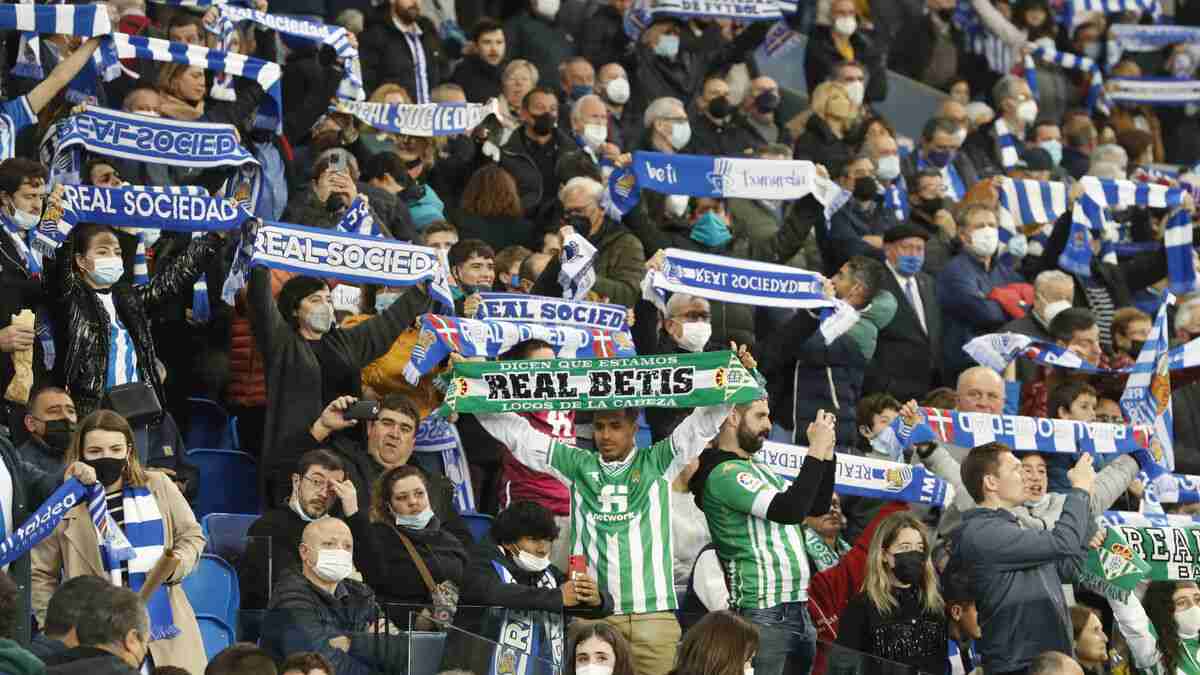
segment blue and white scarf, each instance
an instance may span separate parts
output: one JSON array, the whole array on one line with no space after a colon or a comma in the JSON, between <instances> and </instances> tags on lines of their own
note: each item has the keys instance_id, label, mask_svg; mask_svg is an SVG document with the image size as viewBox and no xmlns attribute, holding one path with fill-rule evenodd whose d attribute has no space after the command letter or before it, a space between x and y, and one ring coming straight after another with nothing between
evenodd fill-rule
<instances>
[{"instance_id":1,"label":"blue and white scarf","mask_svg":"<svg viewBox=\"0 0 1200 675\"><path fill-rule=\"evenodd\" d=\"M1155 493L1155 500L1159 503L1168 503L1189 504L1200 503L1200 476L1173 474L1164 474L1154 481ZM1148 474L1144 477L1144 482L1150 483Z\"/></svg>"},{"instance_id":2,"label":"blue and white scarf","mask_svg":"<svg viewBox=\"0 0 1200 675\"><path fill-rule=\"evenodd\" d=\"M1167 221L1164 233L1164 241L1168 272L1169 290L1176 295L1186 295L1198 290L1196 267L1197 252L1193 244L1193 231L1194 225L1191 214L1180 208Z\"/></svg>"},{"instance_id":3,"label":"blue and white scarf","mask_svg":"<svg viewBox=\"0 0 1200 675\"><path fill-rule=\"evenodd\" d=\"M50 495L23 524L17 525L0 544L0 567L7 566L24 555L54 531L64 516L77 505L88 503L90 516L100 536L101 546L108 549L107 556L113 559L131 559L134 555L133 548L120 530L115 526L108 512L103 489L99 484L84 486L76 478L69 478Z\"/></svg>"},{"instance_id":4,"label":"blue and white scarf","mask_svg":"<svg viewBox=\"0 0 1200 675\"><path fill-rule=\"evenodd\" d=\"M643 297L665 311L667 293L684 293L712 300L766 307L797 308L822 308L836 305L823 292L824 277L820 274L787 266L669 248L665 252L664 262L661 270L648 270L642 282Z\"/></svg>"},{"instance_id":5,"label":"blue and white scarf","mask_svg":"<svg viewBox=\"0 0 1200 675\"><path fill-rule=\"evenodd\" d=\"M1023 357L1048 366L1077 370L1088 373L1107 376L1133 373L1134 367L1109 369L1093 366L1067 348L1017 333L997 333L983 335L969 341L964 347L964 351L982 365L1002 373L1015 358ZM1173 349L1168 352L1169 369L1174 370L1200 366L1200 337Z\"/></svg>"},{"instance_id":6,"label":"blue and white scarf","mask_svg":"<svg viewBox=\"0 0 1200 675\"><path fill-rule=\"evenodd\" d=\"M1159 309L1151 330L1133 366L1120 401L1121 407L1127 418L1135 424L1153 428L1155 436L1161 446L1163 455L1155 459L1169 471L1174 469L1172 396L1170 380L1169 332L1167 313L1168 307L1174 304L1175 297L1169 292Z\"/></svg>"},{"instance_id":7,"label":"blue and white scarf","mask_svg":"<svg viewBox=\"0 0 1200 675\"><path fill-rule=\"evenodd\" d=\"M904 464L873 457L864 457L838 452L836 456L837 465L835 474L834 489L837 493L890 501L896 500L942 507L953 501L953 488L942 479L923 467ZM807 448L769 441L754 456L752 461L762 464L786 481L794 481L807 455Z\"/></svg>"},{"instance_id":8,"label":"blue and white scarf","mask_svg":"<svg viewBox=\"0 0 1200 675\"><path fill-rule=\"evenodd\" d=\"M1156 51L1175 44L1200 45L1200 28L1188 26L1162 24L1146 25L1124 24L1117 23L1110 26L1107 33L1117 49L1118 58L1122 51L1143 53Z\"/></svg>"},{"instance_id":9,"label":"blue and white scarf","mask_svg":"<svg viewBox=\"0 0 1200 675\"><path fill-rule=\"evenodd\" d=\"M620 332L628 332L626 308L620 305L578 301L561 300L553 298L519 293L498 293L486 292L480 294L481 302L470 318L485 320L497 320L521 323L537 323L572 326Z\"/></svg>"},{"instance_id":10,"label":"blue and white scarf","mask_svg":"<svg viewBox=\"0 0 1200 675\"><path fill-rule=\"evenodd\" d=\"M336 225L336 229L342 232L350 233L373 237L382 237L382 231L372 215L368 204L361 195L356 197L346 212Z\"/></svg>"},{"instance_id":11,"label":"blue and white scarf","mask_svg":"<svg viewBox=\"0 0 1200 675\"><path fill-rule=\"evenodd\" d=\"M498 99L492 99L485 103L449 103L393 104L352 101L338 99L329 110L335 112L348 114L379 130L403 135L425 137L436 137L465 134L469 134L490 115L500 116L501 112Z\"/></svg>"},{"instance_id":12,"label":"blue and white scarf","mask_svg":"<svg viewBox=\"0 0 1200 675\"><path fill-rule=\"evenodd\" d=\"M1048 63L1052 63L1066 69L1082 72L1088 74L1089 82L1086 104L1089 110L1094 110L1097 106L1101 106L1101 113L1108 114L1108 106L1104 99L1104 79L1099 65L1092 59L1072 53L1059 51L1053 48L1042 45L1035 47L1029 56L1025 59L1026 76L1035 97L1037 96L1035 73L1036 69L1032 60L1036 58Z\"/></svg>"},{"instance_id":13,"label":"blue and white scarf","mask_svg":"<svg viewBox=\"0 0 1200 675\"><path fill-rule=\"evenodd\" d=\"M594 328L492 320L480 320L429 314L421 316L421 329L409 361L404 368L404 375L407 381L414 384L425 374L431 372L454 351L466 357L481 356L494 359L519 343L531 339L541 339L553 347L558 358L608 358L636 356L632 338L626 333Z\"/></svg>"},{"instance_id":14,"label":"blue and white scarf","mask_svg":"<svg viewBox=\"0 0 1200 675\"><path fill-rule=\"evenodd\" d=\"M597 248L579 232L574 232L564 240L560 255L560 269L558 281L563 290L563 298L576 301L585 299L595 282L596 276L594 267Z\"/></svg>"},{"instance_id":15,"label":"blue and white scarf","mask_svg":"<svg viewBox=\"0 0 1200 675\"><path fill-rule=\"evenodd\" d=\"M996 181L1000 205L1009 211L1013 217L1015 225L1020 226L1055 222L1068 208L1068 188L1065 183L1013 179L1006 177L998 177Z\"/></svg>"},{"instance_id":16,"label":"blue and white scarf","mask_svg":"<svg viewBox=\"0 0 1200 675\"><path fill-rule=\"evenodd\" d=\"M494 650L487 675L536 675L544 671L543 664L551 666L550 671L557 671L562 661L564 639L563 618L560 612L494 608L487 610L497 616L500 622L498 641ZM538 577L536 589L557 589L558 584L552 570L548 568ZM506 567L496 560L490 562L504 584L516 584L515 579Z\"/></svg>"},{"instance_id":17,"label":"blue and white scarf","mask_svg":"<svg viewBox=\"0 0 1200 675\"><path fill-rule=\"evenodd\" d=\"M23 0L18 5L0 5L0 29L22 31L15 64L11 73L18 77L40 80L45 78L46 73L41 60L40 34L45 33L74 35L85 38L106 35L112 32L111 24L106 4L84 5L36 5L30 0ZM77 79L83 75L82 70ZM74 89L75 83L69 88Z\"/></svg>"},{"instance_id":18,"label":"blue and white scarf","mask_svg":"<svg viewBox=\"0 0 1200 675\"><path fill-rule=\"evenodd\" d=\"M919 409L923 420L911 428L899 416L890 424L900 449L916 444L939 441L962 447L970 448L996 441L1003 442L1015 451L1030 451L1042 453L1075 454L1084 452L1094 454L1127 454L1145 450L1149 447L1148 430L1135 426L1101 423L1086 423L1069 420L1008 415L996 415L924 407Z\"/></svg>"},{"instance_id":19,"label":"blue and white scarf","mask_svg":"<svg viewBox=\"0 0 1200 675\"><path fill-rule=\"evenodd\" d=\"M280 81L282 72L279 64L225 51L148 37L131 36L118 32L108 36L116 49L104 51L109 60L114 53L117 59L135 58L197 66L216 73L225 73L254 80L261 86L266 95L261 103L255 124L256 128L268 128L280 133L282 129L282 99ZM114 79L113 69L106 68L105 79Z\"/></svg>"},{"instance_id":20,"label":"blue and white scarf","mask_svg":"<svg viewBox=\"0 0 1200 675\"><path fill-rule=\"evenodd\" d=\"M700 18L708 18L729 19L739 21L778 20L797 11L798 0L753 0L743 3L710 3L690 2L686 0L635 0L627 14L636 14L637 18L633 27L637 35L653 22L655 16L662 15L676 17L686 20ZM626 32L630 32L630 27L626 26Z\"/></svg>"},{"instance_id":21,"label":"blue and white scarf","mask_svg":"<svg viewBox=\"0 0 1200 675\"><path fill-rule=\"evenodd\" d=\"M909 198L907 191L906 183L903 176L898 176L891 184L885 187L881 187L885 208L892 211L896 217L898 222L903 222L907 220L910 212Z\"/></svg>"},{"instance_id":22,"label":"blue and white scarf","mask_svg":"<svg viewBox=\"0 0 1200 675\"><path fill-rule=\"evenodd\" d=\"M41 146L41 161L51 167L51 183L79 184L82 167L82 151L130 160L196 168L259 166L257 160L241 145L235 128L231 125L197 122L187 122L151 117L88 106L84 111L61 120L48 132Z\"/></svg>"},{"instance_id":23,"label":"blue and white scarf","mask_svg":"<svg viewBox=\"0 0 1200 675\"><path fill-rule=\"evenodd\" d=\"M238 227L251 215L230 200L210 197L204 188L197 186L129 186L113 188L84 185L64 185L61 212L56 214L53 209L47 209L43 216L43 226L38 229L56 245L62 242L78 222L96 222L114 227L155 229L178 232L201 232L230 230ZM48 221L54 224L53 230L45 225Z\"/></svg>"},{"instance_id":24,"label":"blue and white scarf","mask_svg":"<svg viewBox=\"0 0 1200 675\"><path fill-rule=\"evenodd\" d=\"M1184 192L1180 189L1152 183L1118 180L1101 179L1091 176L1083 176L1079 182L1084 191L1073 206L1071 231L1066 245L1058 260L1059 265L1063 270L1086 278L1091 276L1092 249L1089 238L1094 234L1113 243L1117 239L1116 226L1105 214L1105 210L1139 206L1158 208L1177 208ZM1104 262L1116 263L1115 250L1110 246Z\"/></svg>"},{"instance_id":25,"label":"blue and white scarf","mask_svg":"<svg viewBox=\"0 0 1200 675\"><path fill-rule=\"evenodd\" d=\"M757 51L763 60L780 57L787 54L802 44L800 33L793 30L785 20L779 20L768 31Z\"/></svg>"},{"instance_id":26,"label":"blue and white scarf","mask_svg":"<svg viewBox=\"0 0 1200 675\"><path fill-rule=\"evenodd\" d=\"M344 70L343 78L336 93L339 98L361 101L366 97L363 83L358 49L350 43L348 30L342 27L316 23L293 17L270 14L230 4L220 4L221 17L233 21L250 21L276 32L300 37L319 42L332 48L341 62Z\"/></svg>"},{"instance_id":27,"label":"blue and white scarf","mask_svg":"<svg viewBox=\"0 0 1200 675\"><path fill-rule=\"evenodd\" d=\"M1136 11L1148 15L1154 19L1156 23L1161 14L1161 8L1159 0L1068 0L1063 9L1062 21L1066 24L1067 30L1073 30L1078 19L1087 13L1098 12L1105 14L1116 14Z\"/></svg>"},{"instance_id":28,"label":"blue and white scarf","mask_svg":"<svg viewBox=\"0 0 1200 675\"><path fill-rule=\"evenodd\" d=\"M1171 77L1110 77L1107 81L1107 97L1115 103L1129 103L1154 106L1171 106L1176 107L1200 103L1200 80L1182 80Z\"/></svg>"},{"instance_id":29,"label":"blue and white scarf","mask_svg":"<svg viewBox=\"0 0 1200 675\"><path fill-rule=\"evenodd\" d=\"M613 172L609 181L609 192L614 204L622 214L628 213L639 200L639 190L646 189L661 193L712 198L733 198L779 200L796 200L812 195L824 206L827 219L845 203L850 195L832 181L817 175L816 165L809 161L753 159L657 153L639 151L634 153L631 166Z\"/></svg>"},{"instance_id":30,"label":"blue and white scarf","mask_svg":"<svg viewBox=\"0 0 1200 675\"><path fill-rule=\"evenodd\" d=\"M1200 516L1192 516L1181 514L1145 513L1118 511L1105 511L1101 518L1104 523L1111 526L1150 527L1193 527L1200 526Z\"/></svg>"},{"instance_id":31,"label":"blue and white scarf","mask_svg":"<svg viewBox=\"0 0 1200 675\"><path fill-rule=\"evenodd\" d=\"M7 236L12 240L17 251L28 272L35 277L42 274L44 267L44 257L53 255L53 246L49 250L38 244L41 237L38 226L29 230L24 230L13 222L4 211L0 208L0 224L2 224Z\"/></svg>"},{"instance_id":32,"label":"blue and white scarf","mask_svg":"<svg viewBox=\"0 0 1200 675\"><path fill-rule=\"evenodd\" d=\"M143 486L124 488L123 493L123 509L124 531L133 549L133 557L123 561L108 555L109 549L102 545L101 550L102 565L115 585L122 585L122 562L128 566L128 587L135 592L141 589L149 572L165 553L165 530L158 503L149 489ZM174 624L173 613L167 593L167 586L160 586L146 602L151 624L151 640L171 639L180 635L181 631ZM92 508L96 508L96 501L104 502L105 497L102 490L97 498L92 499Z\"/></svg>"},{"instance_id":33,"label":"blue and white scarf","mask_svg":"<svg viewBox=\"0 0 1200 675\"><path fill-rule=\"evenodd\" d=\"M414 452L440 453L444 467L445 475L453 485L455 506L459 512L475 512L475 504L469 467L462 445L461 439L454 424L442 416L432 415L421 420L415 435Z\"/></svg>"},{"instance_id":34,"label":"blue and white scarf","mask_svg":"<svg viewBox=\"0 0 1200 675\"><path fill-rule=\"evenodd\" d=\"M1006 121L1001 117L997 117L993 124L993 129L997 138L997 141L1001 163L1005 170L1010 170L1017 166L1019 159L1018 144L1015 136L1009 128Z\"/></svg>"}]
</instances>

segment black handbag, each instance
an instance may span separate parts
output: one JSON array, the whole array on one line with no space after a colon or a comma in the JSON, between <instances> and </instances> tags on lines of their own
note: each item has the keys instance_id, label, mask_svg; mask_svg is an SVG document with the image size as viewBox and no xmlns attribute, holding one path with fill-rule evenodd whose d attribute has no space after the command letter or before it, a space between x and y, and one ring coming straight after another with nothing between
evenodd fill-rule
<instances>
[{"instance_id":1,"label":"black handbag","mask_svg":"<svg viewBox=\"0 0 1200 675\"><path fill-rule=\"evenodd\" d=\"M163 411L154 389L148 382L131 382L114 387L106 392L101 402L101 408L113 410L124 417L134 427L146 425L161 417Z\"/></svg>"}]
</instances>

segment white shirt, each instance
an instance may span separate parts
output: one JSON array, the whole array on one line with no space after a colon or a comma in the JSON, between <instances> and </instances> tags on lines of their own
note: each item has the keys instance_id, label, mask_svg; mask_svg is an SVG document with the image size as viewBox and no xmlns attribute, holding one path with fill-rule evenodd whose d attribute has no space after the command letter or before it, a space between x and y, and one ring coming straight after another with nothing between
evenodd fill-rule
<instances>
[{"instance_id":1,"label":"white shirt","mask_svg":"<svg viewBox=\"0 0 1200 675\"><path fill-rule=\"evenodd\" d=\"M673 539L674 581L678 593L685 593L692 573L692 568L701 549L712 541L706 518L703 512L696 506L693 494L689 492L680 492L671 489L671 518Z\"/></svg>"},{"instance_id":2,"label":"white shirt","mask_svg":"<svg viewBox=\"0 0 1200 675\"><path fill-rule=\"evenodd\" d=\"M928 334L928 329L924 312L923 301L915 275L911 277L906 277L898 273L889 261L884 263L894 276L906 299L912 304L914 304L914 310L924 331ZM916 298L915 304L911 301ZM912 284L910 296L910 283Z\"/></svg>"},{"instance_id":3,"label":"white shirt","mask_svg":"<svg viewBox=\"0 0 1200 675\"><path fill-rule=\"evenodd\" d=\"M131 336L119 319L111 293L96 293L109 318L109 338L108 370L105 387L109 388L123 384L138 381L138 355Z\"/></svg>"}]
</instances>

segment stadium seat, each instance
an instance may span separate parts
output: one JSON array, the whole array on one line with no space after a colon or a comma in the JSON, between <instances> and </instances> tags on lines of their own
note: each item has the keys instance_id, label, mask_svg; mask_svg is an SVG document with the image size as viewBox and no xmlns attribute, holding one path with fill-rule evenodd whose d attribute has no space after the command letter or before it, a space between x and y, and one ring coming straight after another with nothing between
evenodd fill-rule
<instances>
[{"instance_id":1,"label":"stadium seat","mask_svg":"<svg viewBox=\"0 0 1200 675\"><path fill-rule=\"evenodd\" d=\"M253 513L258 511L257 475L254 459L246 453L234 450L203 448L191 448L186 455L187 462L196 466L199 472L199 486L193 508L194 513L201 518L210 513Z\"/></svg>"},{"instance_id":2,"label":"stadium seat","mask_svg":"<svg viewBox=\"0 0 1200 675\"><path fill-rule=\"evenodd\" d=\"M236 431L236 418L232 418L224 408L214 401L202 398L189 398L190 411L185 440L188 448L216 448L230 450L239 449Z\"/></svg>"},{"instance_id":3,"label":"stadium seat","mask_svg":"<svg viewBox=\"0 0 1200 675\"><path fill-rule=\"evenodd\" d=\"M442 670L441 666L445 648L446 634L439 632L428 632L414 631L410 633L410 664L409 675L434 675Z\"/></svg>"},{"instance_id":4,"label":"stadium seat","mask_svg":"<svg viewBox=\"0 0 1200 675\"><path fill-rule=\"evenodd\" d=\"M211 661L216 655L236 641L233 629L219 618L209 615L197 614L196 618L198 623L207 660Z\"/></svg>"},{"instance_id":5,"label":"stadium seat","mask_svg":"<svg viewBox=\"0 0 1200 675\"><path fill-rule=\"evenodd\" d=\"M466 512L461 514L462 518L465 520L472 535L477 543L482 543L489 534L493 520L492 516L485 514Z\"/></svg>"},{"instance_id":6,"label":"stadium seat","mask_svg":"<svg viewBox=\"0 0 1200 675\"><path fill-rule=\"evenodd\" d=\"M230 564L218 556L206 553L201 558L196 568L182 582L183 589L197 616L206 615L217 619L225 625L233 636L240 607L240 589L236 572Z\"/></svg>"},{"instance_id":7,"label":"stadium seat","mask_svg":"<svg viewBox=\"0 0 1200 675\"><path fill-rule=\"evenodd\" d=\"M236 513L210 513L202 517L201 525L207 541L205 551L216 555L236 566L245 551L246 545L246 535L249 528L260 516L255 513L246 514Z\"/></svg>"}]
</instances>

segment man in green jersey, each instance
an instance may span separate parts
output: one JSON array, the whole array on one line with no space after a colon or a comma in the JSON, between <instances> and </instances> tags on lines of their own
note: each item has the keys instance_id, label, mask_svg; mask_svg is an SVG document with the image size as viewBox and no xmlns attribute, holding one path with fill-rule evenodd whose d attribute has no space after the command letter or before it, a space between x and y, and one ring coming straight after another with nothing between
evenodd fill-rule
<instances>
[{"instance_id":1,"label":"man in green jersey","mask_svg":"<svg viewBox=\"0 0 1200 675\"><path fill-rule=\"evenodd\" d=\"M760 628L760 644L753 663L755 675L808 675L815 655L816 632L807 608L809 573L802 523L806 517L830 512L836 463L834 450L836 417L820 409L806 433L811 446L795 480L789 487L758 455L772 429L768 401L762 399L735 407L720 430L716 448L706 451L689 486L704 513L730 583L730 605Z\"/></svg>"},{"instance_id":2,"label":"man in green jersey","mask_svg":"<svg viewBox=\"0 0 1200 675\"><path fill-rule=\"evenodd\" d=\"M593 433L598 453L561 443L534 429L524 417L514 413L475 415L480 424L528 468L553 475L571 490L571 554L585 556L601 587L614 597L614 616L607 618L630 641L638 675L665 675L672 668L681 630L673 612L678 606L674 588L670 503L671 483L717 434L732 405L696 408L667 438L647 448L635 448L638 409L604 410L594 412Z\"/></svg>"}]
</instances>

